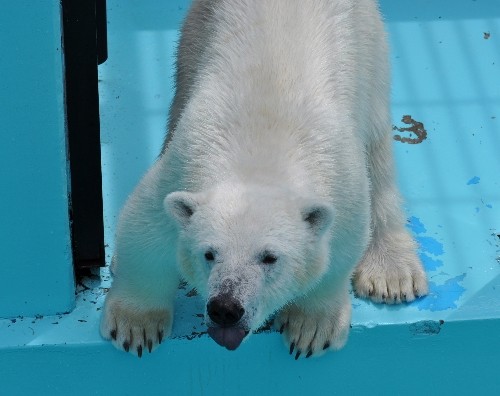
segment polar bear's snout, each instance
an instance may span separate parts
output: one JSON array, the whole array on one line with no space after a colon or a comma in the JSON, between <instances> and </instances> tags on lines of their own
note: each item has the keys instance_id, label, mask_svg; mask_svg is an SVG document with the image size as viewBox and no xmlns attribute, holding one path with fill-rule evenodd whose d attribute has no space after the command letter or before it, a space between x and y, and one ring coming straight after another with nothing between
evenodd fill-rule
<instances>
[{"instance_id":1,"label":"polar bear's snout","mask_svg":"<svg viewBox=\"0 0 500 396\"><path fill-rule=\"evenodd\" d=\"M208 333L212 339L220 345L225 347L230 350L235 350L249 333L242 321L245 311L240 302L228 293L223 293L211 298L207 305L207 314L211 322L208 327Z\"/></svg>"},{"instance_id":2,"label":"polar bear's snout","mask_svg":"<svg viewBox=\"0 0 500 396\"><path fill-rule=\"evenodd\" d=\"M207 313L211 320L216 324L222 327L228 327L236 325L244 315L245 311L240 302L228 294L222 294L212 298L207 305Z\"/></svg>"},{"instance_id":3,"label":"polar bear's snout","mask_svg":"<svg viewBox=\"0 0 500 396\"><path fill-rule=\"evenodd\" d=\"M218 265L212 270L206 308L207 330L210 337L218 344L230 350L237 349L245 337L250 333L251 327L253 307L248 296L249 284L249 279L240 272L246 272L239 266L240 275L233 274L237 267L230 267L222 265Z\"/></svg>"}]
</instances>

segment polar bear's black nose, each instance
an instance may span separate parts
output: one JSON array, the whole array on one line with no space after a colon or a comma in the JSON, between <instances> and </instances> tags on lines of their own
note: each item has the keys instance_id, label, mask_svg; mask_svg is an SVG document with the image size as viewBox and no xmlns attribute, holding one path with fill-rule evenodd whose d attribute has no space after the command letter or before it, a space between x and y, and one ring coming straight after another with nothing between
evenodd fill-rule
<instances>
[{"instance_id":1,"label":"polar bear's black nose","mask_svg":"<svg viewBox=\"0 0 500 396\"><path fill-rule=\"evenodd\" d=\"M245 311L239 302L230 297L226 295L222 295L211 298L207 305L207 312L211 320L215 323L223 327L227 327L235 325L242 317L244 315Z\"/></svg>"}]
</instances>

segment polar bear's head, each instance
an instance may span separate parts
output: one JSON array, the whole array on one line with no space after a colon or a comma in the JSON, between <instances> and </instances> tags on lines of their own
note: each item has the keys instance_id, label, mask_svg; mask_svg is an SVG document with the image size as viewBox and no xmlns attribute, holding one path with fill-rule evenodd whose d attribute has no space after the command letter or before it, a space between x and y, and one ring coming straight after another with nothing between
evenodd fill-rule
<instances>
[{"instance_id":1,"label":"polar bear's head","mask_svg":"<svg viewBox=\"0 0 500 396\"><path fill-rule=\"evenodd\" d=\"M333 215L332 209L326 202L297 195L290 191L274 187L225 185L203 193L175 192L168 195L165 200L166 211L176 220L180 227L178 258L181 273L206 299L206 319L211 337L218 343L229 349L236 349L247 334L261 326L267 318L288 303L307 293L321 278L327 270L329 253L328 242Z\"/></svg>"}]
</instances>

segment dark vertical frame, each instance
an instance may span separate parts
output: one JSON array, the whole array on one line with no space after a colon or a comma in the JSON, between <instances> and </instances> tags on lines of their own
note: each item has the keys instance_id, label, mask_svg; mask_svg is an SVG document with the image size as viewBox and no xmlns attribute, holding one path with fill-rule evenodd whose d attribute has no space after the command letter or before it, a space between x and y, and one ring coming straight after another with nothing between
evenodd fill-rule
<instances>
[{"instance_id":1,"label":"dark vertical frame","mask_svg":"<svg viewBox=\"0 0 500 396\"><path fill-rule=\"evenodd\" d=\"M70 211L73 257L76 272L89 267L103 266L105 262L102 189L100 132L97 65L107 59L106 20L106 0L61 0L63 25L63 40L65 71L65 95L70 181Z\"/></svg>"}]
</instances>

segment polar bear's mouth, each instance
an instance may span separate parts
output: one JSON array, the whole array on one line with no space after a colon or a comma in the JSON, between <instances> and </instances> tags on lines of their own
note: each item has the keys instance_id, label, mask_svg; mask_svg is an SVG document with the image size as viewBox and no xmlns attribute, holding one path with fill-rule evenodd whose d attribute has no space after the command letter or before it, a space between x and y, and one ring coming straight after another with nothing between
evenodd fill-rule
<instances>
[{"instance_id":1,"label":"polar bear's mouth","mask_svg":"<svg viewBox=\"0 0 500 396\"><path fill-rule=\"evenodd\" d=\"M218 344L228 349L229 350L233 350L237 349L245 337L249 332L241 328L235 327L208 327L208 333L211 338Z\"/></svg>"}]
</instances>

